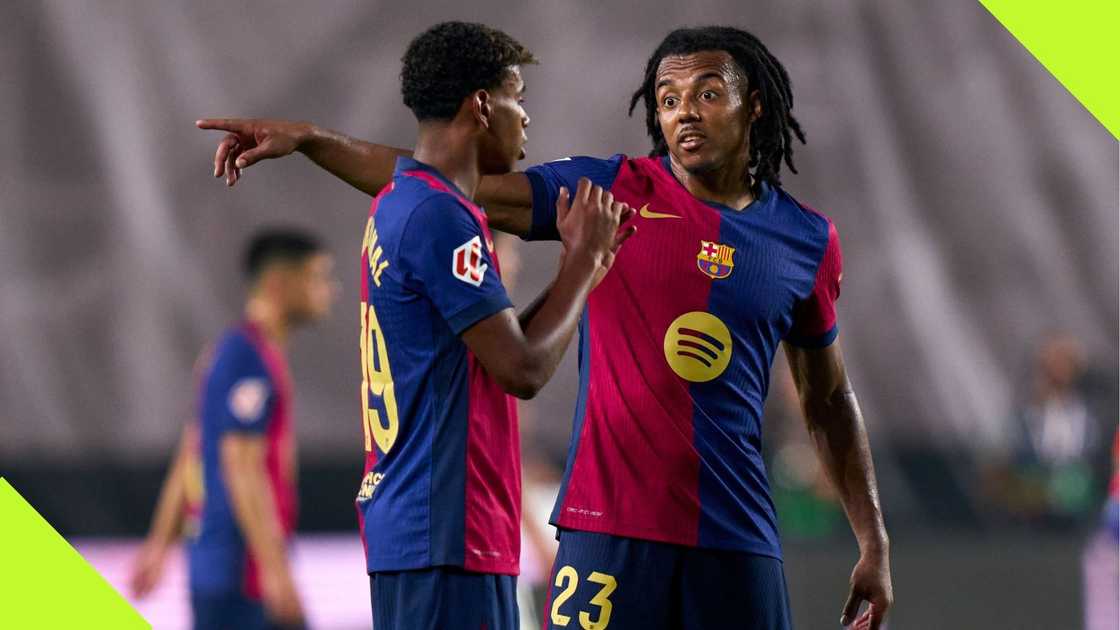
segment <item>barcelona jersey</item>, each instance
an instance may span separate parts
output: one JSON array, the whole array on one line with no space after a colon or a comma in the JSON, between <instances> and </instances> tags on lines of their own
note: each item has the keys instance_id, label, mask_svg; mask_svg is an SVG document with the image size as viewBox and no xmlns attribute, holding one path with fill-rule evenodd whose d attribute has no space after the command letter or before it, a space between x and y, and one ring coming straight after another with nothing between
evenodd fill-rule
<instances>
[{"instance_id":1,"label":"barcelona jersey","mask_svg":"<svg viewBox=\"0 0 1120 630\"><path fill-rule=\"evenodd\" d=\"M514 402L482 367L459 336L478 321L512 306L501 282L486 215L436 170L415 160L400 158L392 182L373 200L361 251L360 344L362 380L360 392L366 467L356 502L369 573L453 566L480 573L517 574L519 561L520 471L517 417Z\"/></svg>"},{"instance_id":2,"label":"barcelona jersey","mask_svg":"<svg viewBox=\"0 0 1120 630\"><path fill-rule=\"evenodd\" d=\"M527 173L533 188L533 226L529 238L556 239L555 204L560 186L575 190L580 177L587 177L636 210L638 231L621 249L610 272L590 296L580 324L580 380L572 437L560 493L551 520L557 527L692 546L742 551L780 558L779 537L760 446L762 413L773 358L780 341L807 347L827 347L837 336L834 303L838 295L841 267L838 237L830 220L799 203L780 188L763 185L758 199L741 211L694 198L672 174L667 158L628 158L618 154L610 159L570 158L531 168Z\"/></svg>"},{"instance_id":3,"label":"barcelona jersey","mask_svg":"<svg viewBox=\"0 0 1120 630\"><path fill-rule=\"evenodd\" d=\"M292 388L286 360L279 348L254 324L244 323L229 329L214 347L208 366L201 375L197 435L203 475L203 490L200 508L192 498L192 509L198 511L198 532L188 546L191 590L197 593L239 593L253 599L261 597L257 569L235 519L221 464L220 446L223 436L234 434L258 435L266 440L265 468L278 520L285 536L291 535L296 522L297 500L295 480L295 444L291 422Z\"/></svg>"}]
</instances>

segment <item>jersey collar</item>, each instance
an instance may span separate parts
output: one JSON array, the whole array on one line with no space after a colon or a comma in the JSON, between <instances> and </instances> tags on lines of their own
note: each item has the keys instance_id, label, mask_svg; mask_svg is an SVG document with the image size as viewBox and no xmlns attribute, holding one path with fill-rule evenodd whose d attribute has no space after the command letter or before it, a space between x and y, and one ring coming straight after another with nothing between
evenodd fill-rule
<instances>
[{"instance_id":1,"label":"jersey collar","mask_svg":"<svg viewBox=\"0 0 1120 630\"><path fill-rule=\"evenodd\" d=\"M761 195L755 198L752 202L742 209L736 209L720 203L703 200L698 200L717 210L739 214L758 209L768 204L772 195L772 188L764 181L760 183ZM659 161L665 171L687 194L691 195L676 176L671 168L669 155L661 156Z\"/></svg>"},{"instance_id":2,"label":"jersey collar","mask_svg":"<svg viewBox=\"0 0 1120 630\"><path fill-rule=\"evenodd\" d=\"M397 158L394 173L394 179L402 176L409 171L422 170L435 176L459 196L465 199L470 199L455 184L434 167L409 157L402 156Z\"/></svg>"}]
</instances>

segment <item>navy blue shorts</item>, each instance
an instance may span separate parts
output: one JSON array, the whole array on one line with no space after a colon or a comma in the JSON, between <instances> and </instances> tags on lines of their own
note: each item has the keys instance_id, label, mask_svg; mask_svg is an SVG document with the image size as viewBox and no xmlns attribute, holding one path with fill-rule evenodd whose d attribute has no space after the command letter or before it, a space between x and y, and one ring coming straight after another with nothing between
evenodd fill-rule
<instances>
[{"instance_id":1,"label":"navy blue shorts","mask_svg":"<svg viewBox=\"0 0 1120 630\"><path fill-rule=\"evenodd\" d=\"M573 630L588 628L600 630L788 630L792 627L782 562L776 558L732 551L702 549L593 533L565 530L560 533L558 554L551 575L549 598L544 611L546 629Z\"/></svg>"},{"instance_id":2,"label":"navy blue shorts","mask_svg":"<svg viewBox=\"0 0 1120 630\"><path fill-rule=\"evenodd\" d=\"M371 603L375 630L518 630L519 616L516 598L516 576L474 573L455 567L437 567L423 570L395 572L381 572L370 574Z\"/></svg>"},{"instance_id":3,"label":"navy blue shorts","mask_svg":"<svg viewBox=\"0 0 1120 630\"><path fill-rule=\"evenodd\" d=\"M191 600L194 630L278 630L286 628L300 628L304 626L287 626L276 624L268 619L262 603L258 600L252 600L237 592L206 593L191 591Z\"/></svg>"}]
</instances>

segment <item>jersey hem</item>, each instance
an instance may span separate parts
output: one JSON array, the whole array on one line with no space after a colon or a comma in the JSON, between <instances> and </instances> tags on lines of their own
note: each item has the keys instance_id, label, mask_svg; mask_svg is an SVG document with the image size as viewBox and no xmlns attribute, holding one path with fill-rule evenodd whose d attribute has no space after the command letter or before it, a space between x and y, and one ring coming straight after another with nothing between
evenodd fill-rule
<instances>
[{"instance_id":1,"label":"jersey hem","mask_svg":"<svg viewBox=\"0 0 1120 630\"><path fill-rule=\"evenodd\" d=\"M518 576L520 572L519 562L504 561L476 563L472 562L459 563L455 562L436 563L425 561L407 561L399 560L394 562L386 559L378 562L367 562L367 574L403 571L422 570L443 567L453 567L474 573Z\"/></svg>"},{"instance_id":2,"label":"jersey hem","mask_svg":"<svg viewBox=\"0 0 1120 630\"><path fill-rule=\"evenodd\" d=\"M609 524L593 524L582 519L574 518L566 519L552 519L551 524L560 529L598 533L617 537L638 539L687 547L731 551L770 557L782 561L781 551L770 544L746 541L741 544L701 544L695 540L686 540L663 535L659 532L638 526L617 523Z\"/></svg>"}]
</instances>

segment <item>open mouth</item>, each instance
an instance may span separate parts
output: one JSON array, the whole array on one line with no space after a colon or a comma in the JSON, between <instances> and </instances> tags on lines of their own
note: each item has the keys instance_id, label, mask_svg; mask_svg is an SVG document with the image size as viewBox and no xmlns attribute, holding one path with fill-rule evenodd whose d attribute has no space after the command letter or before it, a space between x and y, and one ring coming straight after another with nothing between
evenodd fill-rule
<instances>
[{"instance_id":1,"label":"open mouth","mask_svg":"<svg viewBox=\"0 0 1120 630\"><path fill-rule=\"evenodd\" d=\"M694 151L700 148L706 142L706 136L700 132L694 131L687 131L678 136L678 144L680 148L686 151Z\"/></svg>"}]
</instances>

